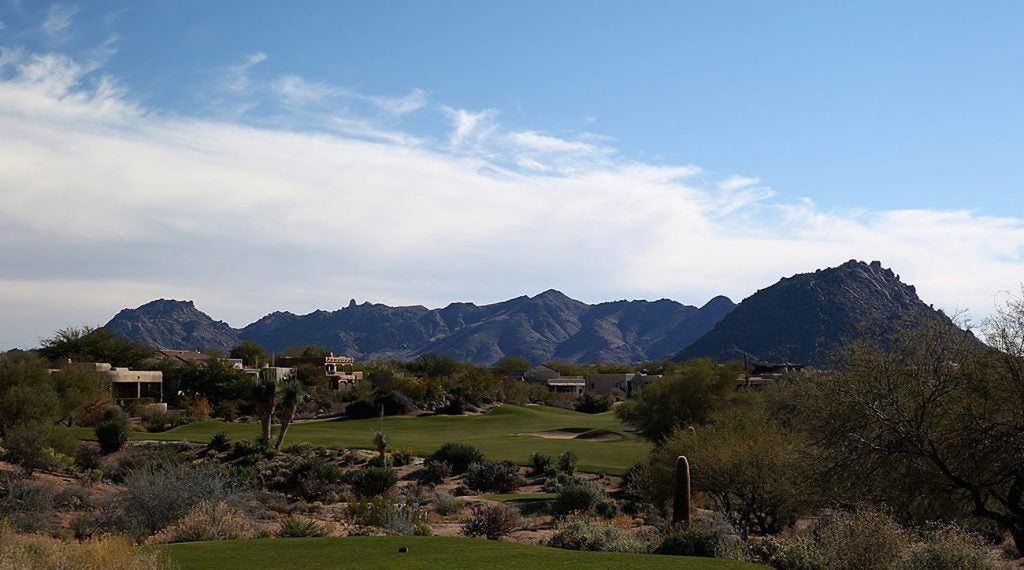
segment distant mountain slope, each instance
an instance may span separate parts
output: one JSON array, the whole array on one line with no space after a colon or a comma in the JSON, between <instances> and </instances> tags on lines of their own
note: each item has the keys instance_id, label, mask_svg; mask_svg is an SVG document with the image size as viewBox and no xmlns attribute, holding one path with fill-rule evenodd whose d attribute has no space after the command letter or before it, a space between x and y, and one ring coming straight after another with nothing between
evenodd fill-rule
<instances>
[{"instance_id":1,"label":"distant mountain slope","mask_svg":"<svg viewBox=\"0 0 1024 570\"><path fill-rule=\"evenodd\" d=\"M142 342L158 348L169 349L210 349L226 351L239 344L239 333L226 323L214 320L204 313L196 309L192 301L181 301L160 299L145 304L135 309L124 309L116 315L104 327L121 336Z\"/></svg>"},{"instance_id":2,"label":"distant mountain slope","mask_svg":"<svg viewBox=\"0 0 1024 570\"><path fill-rule=\"evenodd\" d=\"M710 330L734 305L726 297L717 297L700 309L668 300L649 301L620 301L590 305L570 298L558 291L550 290L533 297L523 296L490 305L477 306L471 303L454 303L437 310L420 306L396 307L351 301L344 309L299 315L276 311L237 331L195 309L193 302L157 301L119 313L106 327L124 336L166 348L211 348L226 352L243 340L252 340L272 351L313 343L362 360L381 358L410 359L427 352L436 352L464 361L490 365L506 356L521 356L537 363L555 359L567 362L632 362L667 357Z\"/></svg>"},{"instance_id":3,"label":"distant mountain slope","mask_svg":"<svg viewBox=\"0 0 1024 570\"><path fill-rule=\"evenodd\" d=\"M897 275L877 262L849 261L841 266L792 276L756 293L743 301L717 323L711 331L687 346L675 356L677 360L706 356L721 360L742 358L739 348L763 360L776 361L790 361L826 366L833 351L846 340L857 336L859 325L891 324L903 319L929 320L936 319L955 327L951 320L919 299L913 286L902 283Z\"/></svg>"}]
</instances>

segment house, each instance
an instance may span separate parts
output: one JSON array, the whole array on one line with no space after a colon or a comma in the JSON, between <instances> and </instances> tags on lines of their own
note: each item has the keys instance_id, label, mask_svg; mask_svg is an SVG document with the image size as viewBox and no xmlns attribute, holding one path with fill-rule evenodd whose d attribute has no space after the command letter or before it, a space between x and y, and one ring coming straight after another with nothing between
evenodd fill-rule
<instances>
[{"instance_id":1,"label":"house","mask_svg":"<svg viewBox=\"0 0 1024 570\"><path fill-rule=\"evenodd\" d=\"M363 371L351 370L355 363L354 358L346 356L336 356L332 352L326 356L320 357L277 357L274 362L279 367L286 367L294 369L300 366L312 366L322 369L327 377L329 386L333 389L341 389L349 386L363 379Z\"/></svg>"},{"instance_id":2,"label":"house","mask_svg":"<svg viewBox=\"0 0 1024 570\"><path fill-rule=\"evenodd\" d=\"M183 367L193 365L203 367L207 366L209 361L216 357L202 353L197 350L181 350L159 349L155 355L145 362L154 365L167 362L174 366Z\"/></svg>"},{"instance_id":3,"label":"house","mask_svg":"<svg viewBox=\"0 0 1024 570\"><path fill-rule=\"evenodd\" d=\"M547 386L554 392L559 393L570 393L579 396L583 395L586 385L584 377L580 376L563 376L551 379L546 381Z\"/></svg>"},{"instance_id":4,"label":"house","mask_svg":"<svg viewBox=\"0 0 1024 570\"><path fill-rule=\"evenodd\" d=\"M775 384L779 378L787 374L801 372L806 365L788 362L770 363L766 362L762 362L751 365L749 372L746 372L738 377L736 382L737 388L750 388L759 389L767 385Z\"/></svg>"},{"instance_id":5,"label":"house","mask_svg":"<svg viewBox=\"0 0 1024 570\"><path fill-rule=\"evenodd\" d=\"M559 372L545 365L540 365L532 368L523 373L522 377L525 381L537 383L544 383L550 380L556 379L561 377Z\"/></svg>"},{"instance_id":6,"label":"house","mask_svg":"<svg viewBox=\"0 0 1024 570\"><path fill-rule=\"evenodd\" d=\"M603 396L611 394L613 390L619 390L628 396L648 385L663 376L659 375L650 375L638 372L639 373L619 373L591 374L585 376L585 393L590 395Z\"/></svg>"},{"instance_id":7,"label":"house","mask_svg":"<svg viewBox=\"0 0 1024 570\"><path fill-rule=\"evenodd\" d=\"M123 367L113 367L108 363L70 363L66 366L70 368L95 372L103 374L110 383L112 396L117 400L150 398L157 402L163 402L163 373L159 371L133 370ZM51 373L60 371L51 369Z\"/></svg>"}]
</instances>

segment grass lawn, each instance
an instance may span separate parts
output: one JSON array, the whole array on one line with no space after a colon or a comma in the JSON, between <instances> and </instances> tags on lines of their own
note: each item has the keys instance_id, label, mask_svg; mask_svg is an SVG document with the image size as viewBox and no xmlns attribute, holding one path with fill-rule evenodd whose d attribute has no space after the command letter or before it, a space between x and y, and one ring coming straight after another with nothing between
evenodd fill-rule
<instances>
[{"instance_id":1,"label":"grass lawn","mask_svg":"<svg viewBox=\"0 0 1024 570\"><path fill-rule=\"evenodd\" d=\"M388 417L384 419L384 428L392 447L399 449L408 449L421 456L428 454L447 441L458 441L475 445L490 459L511 460L524 465L533 451L554 455L570 449L579 456L578 469L590 472L604 471L610 474L619 474L648 454L651 445L635 435L623 432L623 426L612 413L587 414L544 406L518 406L504 405L492 409L484 415L458 416ZM290 427L286 444L303 442L315 445L373 449L372 438L379 426L380 419L323 421L296 424ZM232 440L253 439L258 435L258 425L208 421L183 426L161 433L133 432L132 440L184 440L205 443L217 432L224 431ZM598 429L600 434L614 433L623 436L620 440L566 439L548 439L526 434L533 432L568 429L584 434ZM93 439L92 430L78 429L76 435L84 439Z\"/></svg>"},{"instance_id":2,"label":"grass lawn","mask_svg":"<svg viewBox=\"0 0 1024 570\"><path fill-rule=\"evenodd\" d=\"M751 564L715 559L598 552L580 552L476 539L441 537L365 537L243 540L176 544L160 548L168 553L179 568L229 570L320 568L399 569L485 569L549 568L594 570L628 568L688 570L692 569L753 570L766 567ZM397 552L402 545L408 548L407 554Z\"/></svg>"}]
</instances>

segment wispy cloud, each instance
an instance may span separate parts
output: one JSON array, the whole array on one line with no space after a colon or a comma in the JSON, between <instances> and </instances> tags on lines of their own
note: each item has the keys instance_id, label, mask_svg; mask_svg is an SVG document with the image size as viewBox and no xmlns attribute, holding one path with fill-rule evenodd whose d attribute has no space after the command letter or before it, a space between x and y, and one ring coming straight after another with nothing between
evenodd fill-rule
<instances>
[{"instance_id":1,"label":"wispy cloud","mask_svg":"<svg viewBox=\"0 0 1024 570\"><path fill-rule=\"evenodd\" d=\"M1024 220L958 211L915 210L830 212L809 201L780 197L756 177L717 177L693 165L649 164L618 158L610 142L584 133L559 134L502 127L495 112L444 107L451 128L445 140L431 141L374 121L374 115L331 115L315 133L247 124L230 118L208 119L167 114L135 105L113 79L95 78L88 65L56 54L13 54L0 84L0 278L0 346L26 345L66 323L102 322L120 308L156 297L191 297L209 312L240 326L274 308L302 312L340 306L352 297L383 302L439 305L452 300L487 302L553 287L588 301L627 297L667 297L698 304L719 293L739 299L785 275L836 264L852 258L881 260L901 273L929 303L987 311L995 292L1016 286L1024 272ZM275 278L268 281L264 266L245 260L273 260ZM257 65L265 56L252 55L244 64ZM186 256L188 265L166 262Z\"/></svg>"},{"instance_id":2,"label":"wispy cloud","mask_svg":"<svg viewBox=\"0 0 1024 570\"><path fill-rule=\"evenodd\" d=\"M415 87L410 93L402 97L370 96L366 97L366 100L376 107L391 115L400 116L408 114L419 110L425 107L428 102L428 95L426 91Z\"/></svg>"},{"instance_id":3,"label":"wispy cloud","mask_svg":"<svg viewBox=\"0 0 1024 570\"><path fill-rule=\"evenodd\" d=\"M484 110L475 112L464 109L443 106L442 110L449 120L452 127L449 137L449 141L452 147L458 147L470 140L480 140L485 138L495 131L497 127L493 121L497 114L494 110Z\"/></svg>"},{"instance_id":4,"label":"wispy cloud","mask_svg":"<svg viewBox=\"0 0 1024 570\"><path fill-rule=\"evenodd\" d=\"M42 31L51 36L59 34L63 32L72 25L73 21L79 10L77 6L61 4L54 4L50 8L44 21L41 27Z\"/></svg>"},{"instance_id":5,"label":"wispy cloud","mask_svg":"<svg viewBox=\"0 0 1024 570\"><path fill-rule=\"evenodd\" d=\"M245 93L249 89L251 81L249 75L250 70L267 59L267 55L263 51L258 51L247 55L241 63L229 66L225 71L222 85L225 90L238 94Z\"/></svg>"},{"instance_id":6,"label":"wispy cloud","mask_svg":"<svg viewBox=\"0 0 1024 570\"><path fill-rule=\"evenodd\" d=\"M284 75L274 82L273 87L277 95L288 104L295 105L302 105L319 102L340 93L340 90L325 83L308 81L297 75Z\"/></svg>"}]
</instances>

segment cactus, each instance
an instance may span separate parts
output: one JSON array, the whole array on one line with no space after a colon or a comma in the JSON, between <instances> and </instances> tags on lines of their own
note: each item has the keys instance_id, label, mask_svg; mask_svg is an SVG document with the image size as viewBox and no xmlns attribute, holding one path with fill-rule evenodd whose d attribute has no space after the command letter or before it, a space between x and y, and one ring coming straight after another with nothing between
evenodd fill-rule
<instances>
[{"instance_id":1,"label":"cactus","mask_svg":"<svg viewBox=\"0 0 1024 570\"><path fill-rule=\"evenodd\" d=\"M676 461L673 482L673 509L672 520L673 524L678 524L682 521L687 528L690 526L690 505L691 483L689 462L685 456L679 456Z\"/></svg>"}]
</instances>

